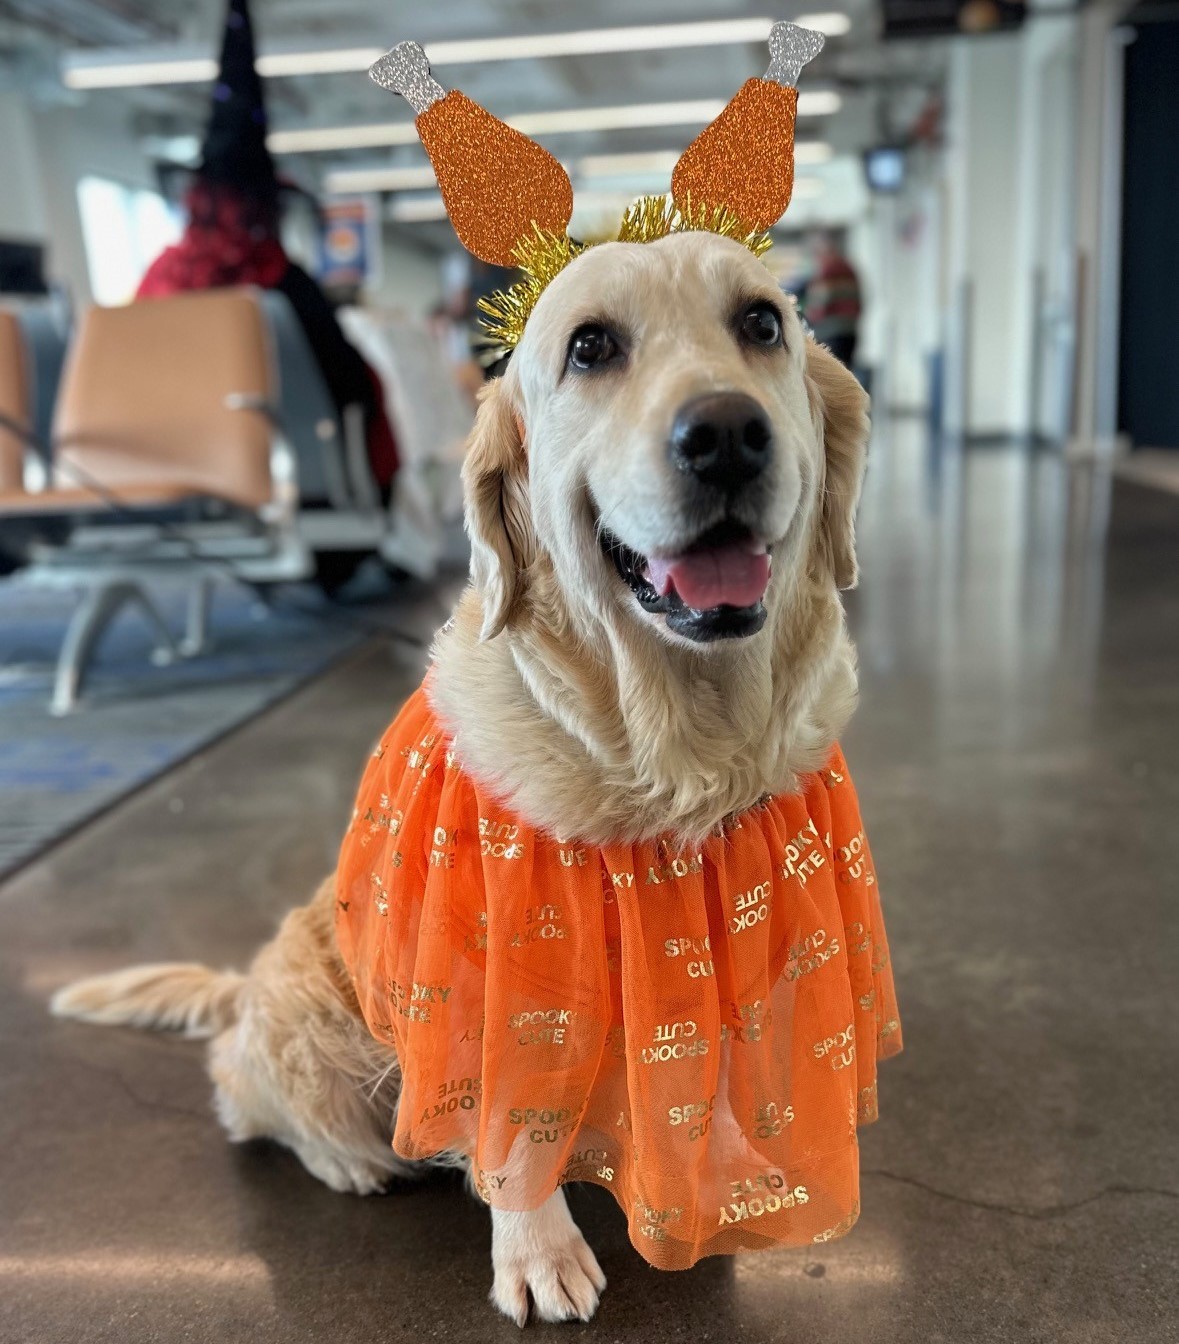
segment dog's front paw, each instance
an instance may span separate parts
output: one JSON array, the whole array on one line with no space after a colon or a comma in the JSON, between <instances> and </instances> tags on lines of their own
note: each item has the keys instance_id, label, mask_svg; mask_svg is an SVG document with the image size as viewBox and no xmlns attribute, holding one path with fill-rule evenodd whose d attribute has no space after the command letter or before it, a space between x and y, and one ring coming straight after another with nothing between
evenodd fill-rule
<instances>
[{"instance_id":1,"label":"dog's front paw","mask_svg":"<svg viewBox=\"0 0 1179 1344\"><path fill-rule=\"evenodd\" d=\"M557 1191L540 1209L527 1213L493 1212L493 1241L492 1252L494 1279L490 1297L496 1308L522 1328L528 1320L530 1293L537 1318L547 1322L591 1319L607 1283L594 1255L570 1215L562 1191Z\"/></svg>"}]
</instances>

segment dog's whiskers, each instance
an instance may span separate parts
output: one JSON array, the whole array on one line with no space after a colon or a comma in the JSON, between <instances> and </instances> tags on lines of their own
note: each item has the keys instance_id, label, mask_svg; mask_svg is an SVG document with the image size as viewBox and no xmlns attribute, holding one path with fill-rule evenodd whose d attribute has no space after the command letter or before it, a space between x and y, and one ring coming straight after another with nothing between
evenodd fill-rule
<instances>
[{"instance_id":1,"label":"dog's whiskers","mask_svg":"<svg viewBox=\"0 0 1179 1344\"><path fill-rule=\"evenodd\" d=\"M596 522L595 527L596 537L600 541L604 532L607 530L606 524L608 519L621 508L621 504L616 504L608 513L599 515Z\"/></svg>"},{"instance_id":2,"label":"dog's whiskers","mask_svg":"<svg viewBox=\"0 0 1179 1344\"><path fill-rule=\"evenodd\" d=\"M368 1094L368 1100L373 1101L383 1085L390 1075L397 1067L397 1060L393 1059L388 1065L376 1078L376 1080Z\"/></svg>"}]
</instances>

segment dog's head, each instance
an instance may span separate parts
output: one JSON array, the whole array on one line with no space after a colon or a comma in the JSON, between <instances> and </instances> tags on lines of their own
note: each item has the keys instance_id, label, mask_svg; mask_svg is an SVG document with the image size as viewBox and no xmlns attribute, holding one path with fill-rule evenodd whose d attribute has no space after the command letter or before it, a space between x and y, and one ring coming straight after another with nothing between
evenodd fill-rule
<instances>
[{"instance_id":1,"label":"dog's head","mask_svg":"<svg viewBox=\"0 0 1179 1344\"><path fill-rule=\"evenodd\" d=\"M756 258L738 242L702 232L674 235L652 244L601 244L577 259L550 284L535 308L508 372L484 397L464 471L474 579L484 606L483 638L495 636L528 608L530 578L548 564L566 601L587 605L599 618L641 621L672 642L698 645L757 636L802 564L843 588L856 581L853 527L867 440L867 400L852 375L805 335L794 309Z\"/></svg>"}]
</instances>

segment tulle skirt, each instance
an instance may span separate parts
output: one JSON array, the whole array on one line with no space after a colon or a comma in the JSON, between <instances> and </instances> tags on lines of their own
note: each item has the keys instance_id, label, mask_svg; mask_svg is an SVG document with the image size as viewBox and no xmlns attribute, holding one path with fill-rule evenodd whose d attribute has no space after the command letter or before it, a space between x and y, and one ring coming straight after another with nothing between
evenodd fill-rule
<instances>
[{"instance_id":1,"label":"tulle skirt","mask_svg":"<svg viewBox=\"0 0 1179 1344\"><path fill-rule=\"evenodd\" d=\"M877 1116L877 1060L901 1050L901 1034L876 881L854 790L840 751L795 794L767 799L688 851L660 841L598 848L534 831L464 773L422 689L406 705L369 761L339 863L337 937L367 1022L374 1036L395 1046L404 1078L392 1146L411 1160L453 1151L470 1158L478 1191L493 1208L536 1209L567 1181L590 1181L609 1188L623 1209L634 1246L656 1268L686 1268L705 1255L830 1240L850 1230L859 1212L857 1126Z\"/></svg>"}]
</instances>

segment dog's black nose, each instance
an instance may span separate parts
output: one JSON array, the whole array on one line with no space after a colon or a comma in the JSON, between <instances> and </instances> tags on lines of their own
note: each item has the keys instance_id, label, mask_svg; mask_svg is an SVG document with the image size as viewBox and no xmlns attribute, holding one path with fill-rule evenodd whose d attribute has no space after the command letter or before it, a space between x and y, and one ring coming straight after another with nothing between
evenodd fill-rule
<instances>
[{"instance_id":1,"label":"dog's black nose","mask_svg":"<svg viewBox=\"0 0 1179 1344\"><path fill-rule=\"evenodd\" d=\"M742 393L726 392L699 396L684 404L677 415L671 431L670 454L675 465L704 483L721 487L741 485L759 475L770 462L773 444L772 431L766 412L752 397Z\"/></svg>"}]
</instances>

